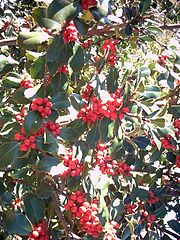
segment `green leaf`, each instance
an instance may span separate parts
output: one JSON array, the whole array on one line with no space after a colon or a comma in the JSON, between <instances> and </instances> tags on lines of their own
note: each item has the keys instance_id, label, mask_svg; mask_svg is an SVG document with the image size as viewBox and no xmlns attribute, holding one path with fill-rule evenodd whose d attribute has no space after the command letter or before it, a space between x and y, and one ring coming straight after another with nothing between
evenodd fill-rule
<instances>
[{"instance_id":1,"label":"green leaf","mask_svg":"<svg viewBox=\"0 0 180 240\"><path fill-rule=\"evenodd\" d=\"M161 140L158 134L157 135L157 131L156 133L151 127L150 130L154 141L159 151L161 148Z\"/></svg>"},{"instance_id":2,"label":"green leaf","mask_svg":"<svg viewBox=\"0 0 180 240\"><path fill-rule=\"evenodd\" d=\"M163 118L160 118L156 119L151 119L151 121L154 125L162 128L165 127L165 119Z\"/></svg>"},{"instance_id":3,"label":"green leaf","mask_svg":"<svg viewBox=\"0 0 180 240\"><path fill-rule=\"evenodd\" d=\"M27 33L21 32L18 37L18 44L19 46L28 50L31 50L39 46L40 45L44 42L48 40L48 35L46 33L42 32L29 32Z\"/></svg>"},{"instance_id":4,"label":"green leaf","mask_svg":"<svg viewBox=\"0 0 180 240\"><path fill-rule=\"evenodd\" d=\"M44 77L45 68L46 56L41 56L37 58L34 62L30 70L31 77L34 79L43 79Z\"/></svg>"},{"instance_id":5,"label":"green leaf","mask_svg":"<svg viewBox=\"0 0 180 240\"><path fill-rule=\"evenodd\" d=\"M68 81L67 76L63 73L57 73L51 80L52 86L53 84L54 91L55 93L65 91L67 91L68 87Z\"/></svg>"},{"instance_id":6,"label":"green leaf","mask_svg":"<svg viewBox=\"0 0 180 240\"><path fill-rule=\"evenodd\" d=\"M46 157L41 160L40 161L39 165L38 166L38 170L41 171L46 172L50 172L52 167L55 166L56 166L61 162L55 157L48 156Z\"/></svg>"},{"instance_id":7,"label":"green leaf","mask_svg":"<svg viewBox=\"0 0 180 240\"><path fill-rule=\"evenodd\" d=\"M84 102L79 94L74 93L70 95L71 103L73 107L77 110L80 110L84 104Z\"/></svg>"},{"instance_id":8,"label":"green leaf","mask_svg":"<svg viewBox=\"0 0 180 240\"><path fill-rule=\"evenodd\" d=\"M130 24L127 24L125 27L124 31L127 36L130 36L132 33L132 28Z\"/></svg>"},{"instance_id":9,"label":"green leaf","mask_svg":"<svg viewBox=\"0 0 180 240\"><path fill-rule=\"evenodd\" d=\"M141 149L145 149L150 143L150 142L149 138L142 136L140 136L135 138L134 137L133 142Z\"/></svg>"},{"instance_id":10,"label":"green leaf","mask_svg":"<svg viewBox=\"0 0 180 240\"><path fill-rule=\"evenodd\" d=\"M171 220L167 222L170 227L177 233L180 234L180 223L176 220Z\"/></svg>"},{"instance_id":11,"label":"green leaf","mask_svg":"<svg viewBox=\"0 0 180 240\"><path fill-rule=\"evenodd\" d=\"M45 212L45 208L42 200L38 199L39 198L35 195L30 193L26 193L23 197L24 204L25 208L25 212L27 216L32 223L32 224L36 224L35 225L42 221L42 220L44 217Z\"/></svg>"},{"instance_id":12,"label":"green leaf","mask_svg":"<svg viewBox=\"0 0 180 240\"><path fill-rule=\"evenodd\" d=\"M90 148L94 149L97 145L98 141L100 137L100 135L98 129L98 122L94 123L94 124L91 130L88 132L87 137L87 143L89 144Z\"/></svg>"},{"instance_id":13,"label":"green leaf","mask_svg":"<svg viewBox=\"0 0 180 240\"><path fill-rule=\"evenodd\" d=\"M166 207L163 205L162 206L155 210L154 213L155 214L157 218L164 218L167 213Z\"/></svg>"},{"instance_id":14,"label":"green leaf","mask_svg":"<svg viewBox=\"0 0 180 240\"><path fill-rule=\"evenodd\" d=\"M109 74L107 77L107 88L110 93L113 93L117 90L118 86L118 80L119 76L118 69L114 67L111 67Z\"/></svg>"},{"instance_id":15,"label":"green leaf","mask_svg":"<svg viewBox=\"0 0 180 240\"><path fill-rule=\"evenodd\" d=\"M100 139L102 143L104 143L108 141L108 127L111 122L108 118L105 117L100 121L99 126L99 132L101 137L100 138L102 139Z\"/></svg>"},{"instance_id":16,"label":"green leaf","mask_svg":"<svg viewBox=\"0 0 180 240\"><path fill-rule=\"evenodd\" d=\"M29 88L20 88L16 90L12 96L13 99L16 103L21 104L27 104L31 102L28 98L25 97L25 91Z\"/></svg>"},{"instance_id":17,"label":"green leaf","mask_svg":"<svg viewBox=\"0 0 180 240\"><path fill-rule=\"evenodd\" d=\"M2 181L0 181L0 196L4 194L6 190L6 189Z\"/></svg>"},{"instance_id":18,"label":"green leaf","mask_svg":"<svg viewBox=\"0 0 180 240\"><path fill-rule=\"evenodd\" d=\"M156 26L150 26L146 28L148 29L147 30L152 33L155 34L164 34L164 31L160 28Z\"/></svg>"},{"instance_id":19,"label":"green leaf","mask_svg":"<svg viewBox=\"0 0 180 240\"><path fill-rule=\"evenodd\" d=\"M42 118L40 114L38 112L34 111L30 111L26 116L24 122L24 128L25 132L29 135L31 135L41 128L42 124Z\"/></svg>"},{"instance_id":20,"label":"green leaf","mask_svg":"<svg viewBox=\"0 0 180 240\"><path fill-rule=\"evenodd\" d=\"M124 230L121 237L121 240L128 240L131 235L130 229L128 225Z\"/></svg>"},{"instance_id":21,"label":"green leaf","mask_svg":"<svg viewBox=\"0 0 180 240\"><path fill-rule=\"evenodd\" d=\"M66 93L64 92L59 92L53 96L51 100L51 101L53 104L53 108L58 109L65 109L69 107L70 105L70 103Z\"/></svg>"},{"instance_id":22,"label":"green leaf","mask_svg":"<svg viewBox=\"0 0 180 240\"><path fill-rule=\"evenodd\" d=\"M64 140L70 142L75 142L78 138L77 133L75 129L71 127L65 127L67 128L62 128L61 130L60 137Z\"/></svg>"},{"instance_id":23,"label":"green leaf","mask_svg":"<svg viewBox=\"0 0 180 240\"><path fill-rule=\"evenodd\" d=\"M9 234L29 235L32 231L33 230L32 227L31 223L29 221L26 216L21 213L15 213L7 211L9 212L3 212L3 225L4 225L6 229Z\"/></svg>"},{"instance_id":24,"label":"green leaf","mask_svg":"<svg viewBox=\"0 0 180 240\"><path fill-rule=\"evenodd\" d=\"M49 71L51 75L55 74L58 69L61 65L66 65L68 62L69 58L73 55L73 51L72 47L70 43L65 44L63 39L60 35L56 35L53 39L52 43L49 46L47 53L47 63Z\"/></svg>"},{"instance_id":25,"label":"green leaf","mask_svg":"<svg viewBox=\"0 0 180 240\"><path fill-rule=\"evenodd\" d=\"M178 119L179 117L180 119L180 106L176 105L172 105L169 109L169 111L174 117Z\"/></svg>"},{"instance_id":26,"label":"green leaf","mask_svg":"<svg viewBox=\"0 0 180 240\"><path fill-rule=\"evenodd\" d=\"M125 138L123 141L123 147L127 152L132 153L135 151L134 147L133 146L130 142L130 141Z\"/></svg>"},{"instance_id":27,"label":"green leaf","mask_svg":"<svg viewBox=\"0 0 180 240\"><path fill-rule=\"evenodd\" d=\"M4 75L5 74L11 70L13 69L14 65L18 65L18 62L13 59L13 58L9 56L9 57L4 56L6 55L0 54L0 74Z\"/></svg>"},{"instance_id":28,"label":"green leaf","mask_svg":"<svg viewBox=\"0 0 180 240\"><path fill-rule=\"evenodd\" d=\"M150 70L147 66L143 66L139 69L140 73L140 77L149 77L150 75Z\"/></svg>"},{"instance_id":29,"label":"green leaf","mask_svg":"<svg viewBox=\"0 0 180 240\"><path fill-rule=\"evenodd\" d=\"M61 28L61 24L47 17L47 8L45 7L38 7L33 10L32 15L34 19L38 24L40 27L44 27L48 29L59 29Z\"/></svg>"},{"instance_id":30,"label":"green leaf","mask_svg":"<svg viewBox=\"0 0 180 240\"><path fill-rule=\"evenodd\" d=\"M4 143L4 144L0 146L0 169L3 170L10 164L11 164L18 155L19 151L19 143L15 142L11 142L7 143Z\"/></svg>"},{"instance_id":31,"label":"green leaf","mask_svg":"<svg viewBox=\"0 0 180 240\"><path fill-rule=\"evenodd\" d=\"M75 45L73 48L73 55L71 59L70 60L70 65L72 69L76 72L81 70L84 65L85 61L84 60L84 53L82 47L80 46Z\"/></svg>"},{"instance_id":32,"label":"green leaf","mask_svg":"<svg viewBox=\"0 0 180 240\"><path fill-rule=\"evenodd\" d=\"M20 84L21 80L22 80L20 75L14 72L11 72L4 77L2 83L3 81L3 86L6 88L15 88L20 86Z\"/></svg>"},{"instance_id":33,"label":"green leaf","mask_svg":"<svg viewBox=\"0 0 180 240\"><path fill-rule=\"evenodd\" d=\"M77 17L81 9L81 5L77 0L76 2L69 0L65 0L57 1L59 0L55 0L49 5L48 9L48 13L47 14L48 18L52 19L58 22L59 23L61 23L66 20L70 20L74 18L76 15Z\"/></svg>"},{"instance_id":34,"label":"green leaf","mask_svg":"<svg viewBox=\"0 0 180 240\"><path fill-rule=\"evenodd\" d=\"M143 13L144 13L150 8L151 4L151 0L141 0L140 5L140 12Z\"/></svg>"}]
</instances>

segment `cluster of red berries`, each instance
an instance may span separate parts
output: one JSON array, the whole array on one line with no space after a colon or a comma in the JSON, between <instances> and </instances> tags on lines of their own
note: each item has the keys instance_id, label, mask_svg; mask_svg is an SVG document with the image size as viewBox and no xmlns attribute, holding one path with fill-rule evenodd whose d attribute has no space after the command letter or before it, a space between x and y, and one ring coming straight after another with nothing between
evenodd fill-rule
<instances>
[{"instance_id":1,"label":"cluster of red berries","mask_svg":"<svg viewBox=\"0 0 180 240\"><path fill-rule=\"evenodd\" d=\"M154 203L158 202L159 198L155 196L153 192L151 190L149 193L149 198L148 196L147 202L150 204L156 204Z\"/></svg>"},{"instance_id":2,"label":"cluster of red berries","mask_svg":"<svg viewBox=\"0 0 180 240\"><path fill-rule=\"evenodd\" d=\"M98 120L102 120L104 117L108 118L112 121L116 120L118 118L121 120L124 116L125 114L129 112L129 109L125 107L122 106L122 99L116 94L120 92L117 89L116 93L110 94L110 98L109 100L105 99L104 102L102 99L98 98L94 95L91 97L91 101L87 104L82 108L80 110L78 114L78 117L82 119L83 122L87 122L90 126L95 122Z\"/></svg>"},{"instance_id":3,"label":"cluster of red berries","mask_svg":"<svg viewBox=\"0 0 180 240\"><path fill-rule=\"evenodd\" d=\"M79 222L81 226L82 231L86 232L87 234L91 235L96 238L98 237L101 232L102 232L103 228L97 215L98 213L97 200L95 199L90 203L86 201L85 200L85 194L81 192L79 190L72 194L71 195L66 205L65 204L65 209L71 211L73 219L74 218L80 219L79 220Z\"/></svg>"},{"instance_id":4,"label":"cluster of red berries","mask_svg":"<svg viewBox=\"0 0 180 240\"><path fill-rule=\"evenodd\" d=\"M21 130L21 135L20 133L16 133L14 136L14 139L17 141L21 141L19 148L20 148L20 151L28 151L30 149L36 149L36 147L35 140L36 140L35 136L32 135L32 136L27 137L25 134L25 132L23 128Z\"/></svg>"},{"instance_id":5,"label":"cluster of red berries","mask_svg":"<svg viewBox=\"0 0 180 240\"><path fill-rule=\"evenodd\" d=\"M48 122L43 124L43 127L49 129L47 130L51 131L52 135L55 137L57 137L60 133L61 132L60 128L60 124L58 123L56 123L52 121L48 121Z\"/></svg>"},{"instance_id":6,"label":"cluster of red berries","mask_svg":"<svg viewBox=\"0 0 180 240\"><path fill-rule=\"evenodd\" d=\"M179 169L180 167L180 155L176 156L176 165Z\"/></svg>"},{"instance_id":7,"label":"cluster of red berries","mask_svg":"<svg viewBox=\"0 0 180 240\"><path fill-rule=\"evenodd\" d=\"M104 236L103 240L115 240L117 239L116 234L117 229L121 226L115 221L111 221L108 227L108 229Z\"/></svg>"},{"instance_id":8,"label":"cluster of red berries","mask_svg":"<svg viewBox=\"0 0 180 240\"><path fill-rule=\"evenodd\" d=\"M89 101L93 93L93 87L90 85L88 83L82 91L81 96L84 100Z\"/></svg>"},{"instance_id":9,"label":"cluster of red berries","mask_svg":"<svg viewBox=\"0 0 180 240\"><path fill-rule=\"evenodd\" d=\"M135 213L135 208L136 210L137 206L136 204L132 204L128 203L126 204L125 205L125 210L127 214L130 214Z\"/></svg>"},{"instance_id":10,"label":"cluster of red berries","mask_svg":"<svg viewBox=\"0 0 180 240\"><path fill-rule=\"evenodd\" d=\"M65 74L68 72L68 67L65 65L61 66L58 70L59 73L61 73L61 72Z\"/></svg>"},{"instance_id":11,"label":"cluster of red berries","mask_svg":"<svg viewBox=\"0 0 180 240\"><path fill-rule=\"evenodd\" d=\"M81 45L83 48L87 48L92 44L92 40L89 39L89 40L83 42Z\"/></svg>"},{"instance_id":12,"label":"cluster of red berries","mask_svg":"<svg viewBox=\"0 0 180 240\"><path fill-rule=\"evenodd\" d=\"M17 208L21 208L23 206L23 202L21 198L16 198L11 202L13 203L11 203L13 207L17 209Z\"/></svg>"},{"instance_id":13,"label":"cluster of red berries","mask_svg":"<svg viewBox=\"0 0 180 240\"><path fill-rule=\"evenodd\" d=\"M33 230L31 234L29 236L29 240L49 240L49 238L50 240L49 235L46 222L44 219L43 221L36 226L36 225L33 226Z\"/></svg>"},{"instance_id":14,"label":"cluster of red berries","mask_svg":"<svg viewBox=\"0 0 180 240\"><path fill-rule=\"evenodd\" d=\"M79 163L79 160L77 158L73 158L73 154L71 149L69 149L66 156L63 157L63 164L65 167L65 168L62 174L60 174L63 178L67 178L68 176L75 177L80 175L83 171L84 167L83 168L83 163Z\"/></svg>"},{"instance_id":15,"label":"cluster of red berries","mask_svg":"<svg viewBox=\"0 0 180 240\"><path fill-rule=\"evenodd\" d=\"M166 55L160 55L159 58L158 63L163 66L167 64L167 61L166 61L169 57Z\"/></svg>"},{"instance_id":16,"label":"cluster of red berries","mask_svg":"<svg viewBox=\"0 0 180 240\"><path fill-rule=\"evenodd\" d=\"M161 140L162 147L164 147L166 149L171 149L176 150L176 146L172 145L172 141L171 143L172 139L171 135L167 134L166 137Z\"/></svg>"},{"instance_id":17,"label":"cluster of red berries","mask_svg":"<svg viewBox=\"0 0 180 240\"><path fill-rule=\"evenodd\" d=\"M23 79L20 84L20 87L23 88L23 87L28 88L33 88L33 86L34 86L32 81L27 79Z\"/></svg>"},{"instance_id":18,"label":"cluster of red berries","mask_svg":"<svg viewBox=\"0 0 180 240\"><path fill-rule=\"evenodd\" d=\"M124 162L122 162L118 163L117 161L112 159L108 154L106 150L107 148L106 146L102 146L99 142L96 148L96 160L95 165L98 165L102 173L105 174L113 176L118 176L116 175L122 174L125 178L125 176L129 176L131 175L130 171L132 170L131 167Z\"/></svg>"},{"instance_id":19,"label":"cluster of red berries","mask_svg":"<svg viewBox=\"0 0 180 240\"><path fill-rule=\"evenodd\" d=\"M21 124L25 123L24 122L24 119L27 114L27 109L26 111L25 107L22 107L20 114L16 114L15 117L16 121L17 121Z\"/></svg>"},{"instance_id":20,"label":"cluster of red berries","mask_svg":"<svg viewBox=\"0 0 180 240\"><path fill-rule=\"evenodd\" d=\"M63 34L64 42L67 43L72 42L76 42L78 39L78 32L73 22L71 21L69 25L65 30Z\"/></svg>"},{"instance_id":21,"label":"cluster of red berries","mask_svg":"<svg viewBox=\"0 0 180 240\"><path fill-rule=\"evenodd\" d=\"M97 5L97 1L95 0L81 0L81 5L83 10L88 10L88 9L96 6Z\"/></svg>"},{"instance_id":22,"label":"cluster of red berries","mask_svg":"<svg viewBox=\"0 0 180 240\"><path fill-rule=\"evenodd\" d=\"M53 105L49 100L48 98L39 98L41 97L38 98L33 100L31 104L31 110L39 112L40 114L43 118L49 116L51 113L51 109Z\"/></svg>"},{"instance_id":23,"label":"cluster of red berries","mask_svg":"<svg viewBox=\"0 0 180 240\"><path fill-rule=\"evenodd\" d=\"M146 221L147 222L146 226L148 227L146 228L150 228L154 221L155 221L156 217L156 215L155 214L151 214L151 212L149 215L148 211L144 210L141 211L141 215L140 224L142 221Z\"/></svg>"},{"instance_id":24,"label":"cluster of red berries","mask_svg":"<svg viewBox=\"0 0 180 240\"><path fill-rule=\"evenodd\" d=\"M103 43L102 48L103 52L108 52L108 63L113 66L115 65L116 61L116 45L118 42L118 40L113 40L105 39Z\"/></svg>"}]
</instances>

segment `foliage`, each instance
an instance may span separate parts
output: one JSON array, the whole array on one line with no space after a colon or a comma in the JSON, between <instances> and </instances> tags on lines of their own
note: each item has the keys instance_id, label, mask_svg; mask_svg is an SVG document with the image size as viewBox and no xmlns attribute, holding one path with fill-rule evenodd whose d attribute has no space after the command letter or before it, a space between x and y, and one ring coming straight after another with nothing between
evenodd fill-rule
<instances>
[{"instance_id":1,"label":"foliage","mask_svg":"<svg viewBox=\"0 0 180 240\"><path fill-rule=\"evenodd\" d=\"M178 1L153 1L149 0L131 1L114 1L55 0L51 1L8 1L0 7L0 46L0 94L0 168L1 172L0 183L0 233L3 239L45 239L100 239L104 240L123 239L180 239L178 207L180 157L179 153L180 117L179 97L180 93L180 80L178 74L180 66L179 44L175 36L178 19ZM165 222L164 217L173 209L177 217Z\"/></svg>"}]
</instances>

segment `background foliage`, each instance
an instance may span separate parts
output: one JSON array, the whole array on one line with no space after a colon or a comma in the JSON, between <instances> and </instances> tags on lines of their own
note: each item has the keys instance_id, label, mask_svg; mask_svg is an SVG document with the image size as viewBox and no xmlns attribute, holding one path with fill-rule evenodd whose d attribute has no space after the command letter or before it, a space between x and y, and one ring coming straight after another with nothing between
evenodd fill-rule
<instances>
[{"instance_id":1,"label":"background foliage","mask_svg":"<svg viewBox=\"0 0 180 240\"><path fill-rule=\"evenodd\" d=\"M0 169L1 173L0 184L0 233L2 239L88 239L112 239L179 239L179 172L180 162L179 145L180 123L179 86L180 80L178 75L180 66L178 22L179 18L179 3L175 0L155 1L151 0L111 1L106 0L92 1L77 0L29 1L10 1L1 1L0 16L0 100ZM176 214L174 219L163 220L171 210Z\"/></svg>"}]
</instances>

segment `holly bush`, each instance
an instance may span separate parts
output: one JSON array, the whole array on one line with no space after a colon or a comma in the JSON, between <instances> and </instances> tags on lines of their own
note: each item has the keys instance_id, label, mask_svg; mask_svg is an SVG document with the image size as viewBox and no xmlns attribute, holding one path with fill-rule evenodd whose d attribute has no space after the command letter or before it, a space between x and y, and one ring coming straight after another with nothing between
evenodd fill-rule
<instances>
[{"instance_id":1,"label":"holly bush","mask_svg":"<svg viewBox=\"0 0 180 240\"><path fill-rule=\"evenodd\" d=\"M25 1L2 1L0 11L0 78L0 113L0 229L1 239L27 239L31 240L68 239L100 240L127 239L180 239L180 227L178 209L180 156L179 151L180 121L180 107L179 103L180 81L178 74L180 68L179 39L178 31L179 8L178 1L133 0L129 1L81 0ZM168 214L173 211L174 217Z\"/></svg>"}]
</instances>

